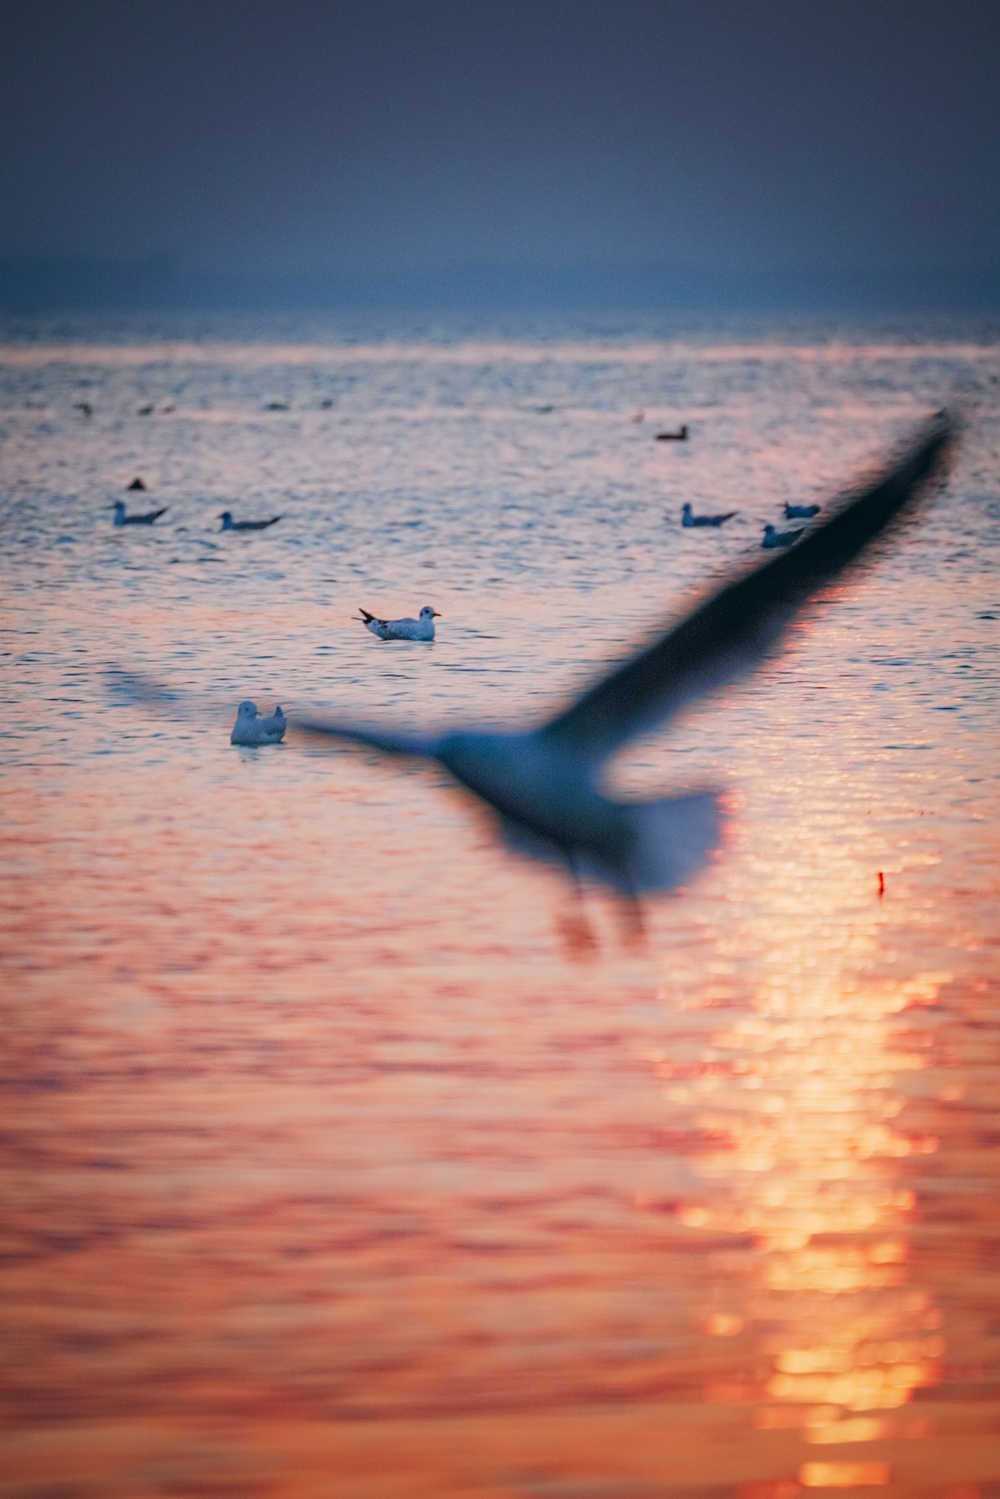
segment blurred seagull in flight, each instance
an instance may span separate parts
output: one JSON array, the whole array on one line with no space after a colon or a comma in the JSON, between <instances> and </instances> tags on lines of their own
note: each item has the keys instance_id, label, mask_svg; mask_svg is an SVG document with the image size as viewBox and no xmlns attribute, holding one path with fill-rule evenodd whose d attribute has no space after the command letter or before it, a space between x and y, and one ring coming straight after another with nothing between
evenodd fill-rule
<instances>
[{"instance_id":1,"label":"blurred seagull in flight","mask_svg":"<svg viewBox=\"0 0 1000 1499\"><path fill-rule=\"evenodd\" d=\"M239 704L236 721L231 733L230 743L234 745L249 746L280 743L286 731L287 720L280 706L276 706L273 715L266 717L260 715L255 703L249 700L244 700Z\"/></svg>"},{"instance_id":2,"label":"blurred seagull in flight","mask_svg":"<svg viewBox=\"0 0 1000 1499\"><path fill-rule=\"evenodd\" d=\"M113 524L117 527L127 525L150 525L170 507L162 507L154 511L140 514L127 514L125 503L118 499L113 505L115 512Z\"/></svg>"},{"instance_id":3,"label":"blurred seagull in flight","mask_svg":"<svg viewBox=\"0 0 1000 1499\"><path fill-rule=\"evenodd\" d=\"M505 841L520 851L567 867L578 892L581 876L595 877L622 896L627 931L641 933L640 894L672 888L690 879L721 839L720 792L703 787L661 800L622 802L606 797L601 785L607 761L630 740L674 718L691 702L757 668L780 641L791 619L815 592L839 574L933 475L949 446L955 426L944 411L931 420L887 473L849 496L848 503L791 551L736 577L655 640L596 681L565 709L535 728L512 732L470 729L428 737L379 726L316 718L300 721L307 733L376 749L388 755L435 760L496 815ZM370 629L382 623L366 615Z\"/></svg>"},{"instance_id":4,"label":"blurred seagull in flight","mask_svg":"<svg viewBox=\"0 0 1000 1499\"><path fill-rule=\"evenodd\" d=\"M441 616L432 606L426 605L421 608L418 619L406 618L395 620L386 620L378 618L359 606L359 619L372 634L385 641L396 640L433 641L435 637L434 619Z\"/></svg>"},{"instance_id":5,"label":"blurred seagull in flight","mask_svg":"<svg viewBox=\"0 0 1000 1499\"><path fill-rule=\"evenodd\" d=\"M239 521L234 521L231 512L227 510L218 515L221 522L220 531L237 531L246 532L263 530L278 522L283 517L279 515L265 520Z\"/></svg>"},{"instance_id":6,"label":"blurred seagull in flight","mask_svg":"<svg viewBox=\"0 0 1000 1499\"><path fill-rule=\"evenodd\" d=\"M687 527L719 527L729 519L734 517L738 512L729 512L710 515L693 515L691 502L685 502L682 509L682 526Z\"/></svg>"}]
</instances>

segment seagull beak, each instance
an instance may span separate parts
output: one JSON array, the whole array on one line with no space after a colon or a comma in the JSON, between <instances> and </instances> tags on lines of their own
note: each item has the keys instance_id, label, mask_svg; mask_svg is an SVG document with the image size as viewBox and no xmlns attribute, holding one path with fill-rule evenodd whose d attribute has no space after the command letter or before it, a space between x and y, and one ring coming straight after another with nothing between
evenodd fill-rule
<instances>
[{"instance_id":1,"label":"seagull beak","mask_svg":"<svg viewBox=\"0 0 1000 1499\"><path fill-rule=\"evenodd\" d=\"M432 611L434 617L442 617L440 613L441 612L434 610L436 611Z\"/></svg>"}]
</instances>

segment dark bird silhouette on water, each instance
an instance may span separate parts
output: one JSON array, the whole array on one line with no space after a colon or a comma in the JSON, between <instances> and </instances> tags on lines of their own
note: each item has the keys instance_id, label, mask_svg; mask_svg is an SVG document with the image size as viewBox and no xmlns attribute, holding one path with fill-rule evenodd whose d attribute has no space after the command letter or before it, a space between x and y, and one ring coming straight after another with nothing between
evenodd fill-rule
<instances>
[{"instance_id":1,"label":"dark bird silhouette on water","mask_svg":"<svg viewBox=\"0 0 1000 1499\"><path fill-rule=\"evenodd\" d=\"M784 519L810 519L819 513L821 507L817 504L805 505L790 504L786 502L784 506Z\"/></svg>"},{"instance_id":2,"label":"dark bird silhouette on water","mask_svg":"<svg viewBox=\"0 0 1000 1499\"><path fill-rule=\"evenodd\" d=\"M734 511L707 515L694 515L690 502L685 502L682 509L682 526L687 527L719 527L739 513Z\"/></svg>"},{"instance_id":3,"label":"dark bird silhouette on water","mask_svg":"<svg viewBox=\"0 0 1000 1499\"><path fill-rule=\"evenodd\" d=\"M283 517L279 515L263 520L252 520L234 521L231 512L227 510L221 513L218 518L222 521L220 531L235 531L246 532L263 530L277 523Z\"/></svg>"},{"instance_id":4,"label":"dark bird silhouette on water","mask_svg":"<svg viewBox=\"0 0 1000 1499\"><path fill-rule=\"evenodd\" d=\"M792 546L804 533L803 528L781 532L778 532L772 524L766 523L764 529L761 545L764 549L785 548Z\"/></svg>"}]
</instances>

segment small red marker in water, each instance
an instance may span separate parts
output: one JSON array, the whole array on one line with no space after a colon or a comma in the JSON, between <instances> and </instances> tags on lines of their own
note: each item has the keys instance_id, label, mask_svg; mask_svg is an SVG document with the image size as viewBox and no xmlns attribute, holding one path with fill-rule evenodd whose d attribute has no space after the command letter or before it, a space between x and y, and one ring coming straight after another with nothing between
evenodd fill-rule
<instances>
[{"instance_id":1,"label":"small red marker in water","mask_svg":"<svg viewBox=\"0 0 1000 1499\"><path fill-rule=\"evenodd\" d=\"M884 894L885 885L883 871L878 871L878 894L881 899Z\"/></svg>"}]
</instances>

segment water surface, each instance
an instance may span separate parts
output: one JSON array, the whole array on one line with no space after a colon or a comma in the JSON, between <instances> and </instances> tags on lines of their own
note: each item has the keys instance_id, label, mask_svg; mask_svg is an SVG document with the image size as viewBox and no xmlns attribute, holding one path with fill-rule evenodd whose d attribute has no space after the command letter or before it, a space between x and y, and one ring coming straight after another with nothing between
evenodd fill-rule
<instances>
[{"instance_id":1,"label":"water surface","mask_svg":"<svg viewBox=\"0 0 1000 1499\"><path fill-rule=\"evenodd\" d=\"M997 868L1000 346L987 328L664 328L639 322L622 327L411 329L19 327L2 350L4 629L3 1149L6 1473L0 1494L103 1499L188 1493L371 1499L632 1499L868 1493L989 1499L1000 1491ZM647 948L624 946L614 905L588 897L601 953L583 964L566 947L564 882L503 853L483 816L438 775L297 742L255 752L227 743L237 702L333 709L414 724L531 722L750 557L785 501L821 503L872 467L931 409L958 401L967 427L946 485L810 613L769 667L624 756L615 780L634 795L711 784L728 789L727 846L687 889L650 907ZM109 698L104 673L117 662L201 695L196 719L157 717ZM358 604L390 615L441 610L434 646L383 646L350 620ZM686 501L740 514L719 533L680 529ZM110 502L169 510L150 531L114 530ZM284 519L259 536L219 535L221 509ZM687 444L654 441L686 421Z\"/></svg>"}]
</instances>

